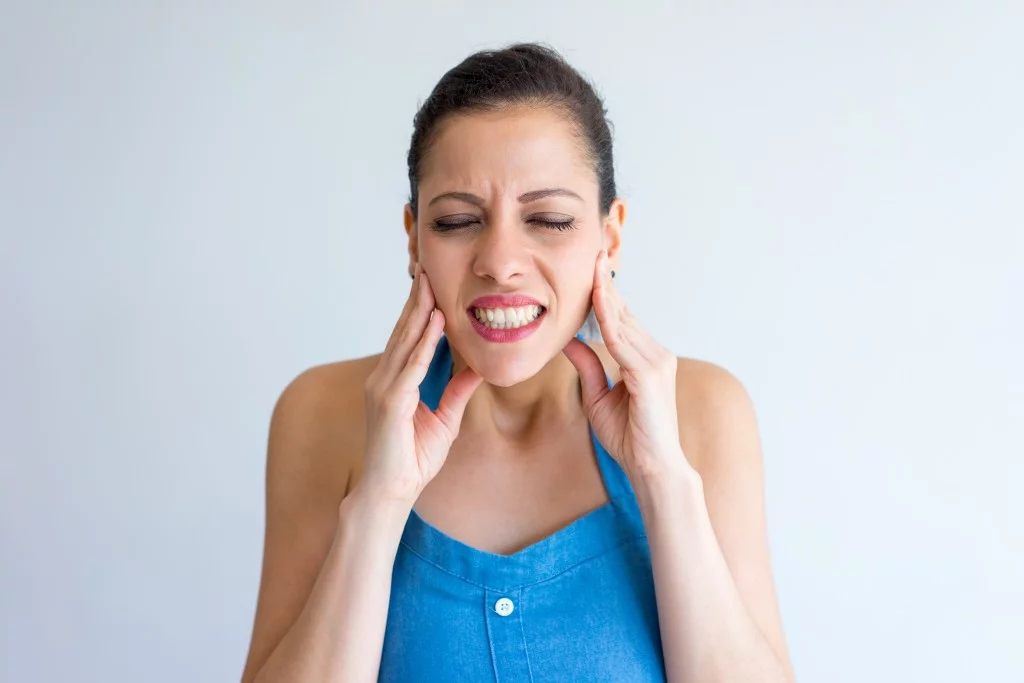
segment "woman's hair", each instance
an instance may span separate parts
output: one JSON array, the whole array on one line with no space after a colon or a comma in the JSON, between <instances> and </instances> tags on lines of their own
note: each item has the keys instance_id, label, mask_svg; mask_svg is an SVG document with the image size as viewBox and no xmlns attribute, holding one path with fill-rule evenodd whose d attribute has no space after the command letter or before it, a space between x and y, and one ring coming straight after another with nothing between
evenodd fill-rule
<instances>
[{"instance_id":1,"label":"woman's hair","mask_svg":"<svg viewBox=\"0 0 1024 683\"><path fill-rule=\"evenodd\" d=\"M414 129L408 156L411 210L414 217L418 216L418 185L427 153L438 135L442 123L455 115L498 111L523 106L547 107L561 112L572 125L595 172L599 183L599 204L602 215L607 214L616 195L613 165L612 135L603 102L591 84L554 49L537 43L518 43L499 50L485 50L474 53L443 75L414 117Z\"/></svg>"}]
</instances>

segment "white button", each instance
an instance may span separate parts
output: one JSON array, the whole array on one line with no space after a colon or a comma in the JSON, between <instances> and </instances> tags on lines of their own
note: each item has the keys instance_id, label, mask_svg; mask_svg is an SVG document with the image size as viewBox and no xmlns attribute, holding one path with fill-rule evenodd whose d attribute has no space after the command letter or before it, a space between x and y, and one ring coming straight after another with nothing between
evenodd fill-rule
<instances>
[{"instance_id":1,"label":"white button","mask_svg":"<svg viewBox=\"0 0 1024 683\"><path fill-rule=\"evenodd\" d=\"M502 617L508 616L514 611L514 604L509 598L500 598L495 605L495 611Z\"/></svg>"}]
</instances>

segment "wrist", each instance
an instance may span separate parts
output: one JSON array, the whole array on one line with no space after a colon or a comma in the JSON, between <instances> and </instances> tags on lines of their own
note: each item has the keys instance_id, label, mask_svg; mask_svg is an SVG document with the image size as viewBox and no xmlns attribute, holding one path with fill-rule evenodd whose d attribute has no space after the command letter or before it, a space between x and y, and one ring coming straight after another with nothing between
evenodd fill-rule
<instances>
[{"instance_id":1,"label":"wrist","mask_svg":"<svg viewBox=\"0 0 1024 683\"><path fill-rule=\"evenodd\" d=\"M363 528L378 526L383 526L387 529L403 528L412 509L414 500L406 497L398 498L381 495L368 486L357 485L342 501L339 508L339 515L346 521L350 521Z\"/></svg>"},{"instance_id":2,"label":"wrist","mask_svg":"<svg viewBox=\"0 0 1024 683\"><path fill-rule=\"evenodd\" d=\"M704 505L703 481L698 472L689 465L681 451L669 459L670 465L656 468L652 468L636 475L632 484L640 507L645 516L652 516L657 512L670 509L676 514L681 510L680 506L686 507Z\"/></svg>"}]
</instances>

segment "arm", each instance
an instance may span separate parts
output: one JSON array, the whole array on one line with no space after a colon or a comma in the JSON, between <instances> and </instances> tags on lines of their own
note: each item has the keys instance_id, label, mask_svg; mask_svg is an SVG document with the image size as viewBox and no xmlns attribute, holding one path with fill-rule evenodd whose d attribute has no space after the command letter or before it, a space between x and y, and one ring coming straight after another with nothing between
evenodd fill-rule
<instances>
[{"instance_id":1,"label":"arm","mask_svg":"<svg viewBox=\"0 0 1024 683\"><path fill-rule=\"evenodd\" d=\"M362 431L356 422L363 419L362 395L338 398L331 386L362 386L362 380L347 368L328 382L323 368L305 372L283 392L271 419L267 464L267 508L263 571L251 645L242 683L350 681L377 681L389 599L393 563L408 510L391 503L379 503L358 489L340 501L352 467L352 452L363 448L351 435Z\"/></svg>"},{"instance_id":2,"label":"arm","mask_svg":"<svg viewBox=\"0 0 1024 683\"><path fill-rule=\"evenodd\" d=\"M448 383L434 411L421 401L419 389L442 334L446 318L436 305L426 274L418 264L410 295L382 355L342 364L331 382L318 381L322 368L303 374L282 394L271 423L267 479L267 527L263 574L252 642L242 683L375 682L380 666L394 562L403 529L415 500L444 463L459 430L466 404L483 379L468 367L458 372ZM352 454L358 454L364 461L353 492L338 504L355 471Z\"/></svg>"},{"instance_id":3,"label":"arm","mask_svg":"<svg viewBox=\"0 0 1024 683\"><path fill-rule=\"evenodd\" d=\"M365 499L356 491L342 502L337 530L325 562L302 612L256 676L255 683L343 681L376 681L380 664L390 593L392 569L407 511L387 507Z\"/></svg>"},{"instance_id":4,"label":"arm","mask_svg":"<svg viewBox=\"0 0 1024 683\"><path fill-rule=\"evenodd\" d=\"M729 373L713 365L680 359L677 386L681 449L678 459L688 458L693 467L647 477L635 484L651 551L662 642L669 681L789 683L795 680L785 643L773 584L764 521L762 455L753 407L742 385Z\"/></svg>"}]
</instances>

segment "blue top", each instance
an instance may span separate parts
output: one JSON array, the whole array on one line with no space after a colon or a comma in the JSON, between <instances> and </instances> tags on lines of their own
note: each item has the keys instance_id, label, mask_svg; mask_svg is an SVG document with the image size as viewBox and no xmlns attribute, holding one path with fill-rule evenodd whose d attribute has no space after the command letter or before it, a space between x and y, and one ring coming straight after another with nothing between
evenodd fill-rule
<instances>
[{"instance_id":1,"label":"blue top","mask_svg":"<svg viewBox=\"0 0 1024 683\"><path fill-rule=\"evenodd\" d=\"M665 680L649 546L633 490L625 473L600 444L591 430L592 444L610 501L538 542L508 556L481 551L456 540L424 521L414 510L409 515L395 561L379 681L499 683L585 681L648 682ZM420 389L421 399L434 410L451 375L452 359L447 339L442 336Z\"/></svg>"}]
</instances>

